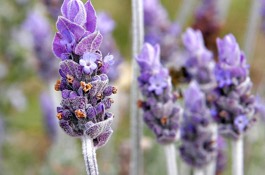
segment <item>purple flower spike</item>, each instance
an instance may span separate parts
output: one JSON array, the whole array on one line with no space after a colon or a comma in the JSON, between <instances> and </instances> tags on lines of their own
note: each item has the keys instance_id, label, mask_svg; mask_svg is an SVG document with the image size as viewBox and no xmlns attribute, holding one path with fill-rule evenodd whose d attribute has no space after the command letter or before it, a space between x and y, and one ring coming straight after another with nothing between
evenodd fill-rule
<instances>
[{"instance_id":1,"label":"purple flower spike","mask_svg":"<svg viewBox=\"0 0 265 175\"><path fill-rule=\"evenodd\" d=\"M186 60L184 65L188 75L187 77L189 77L194 80L200 85L201 89L205 91L209 91L213 89L216 85L216 82L214 74L215 66L215 62L213 58L213 54L205 47L204 42L202 35L202 33L198 30L194 30L190 28L183 34L182 38L186 51Z\"/></svg>"},{"instance_id":2,"label":"purple flower spike","mask_svg":"<svg viewBox=\"0 0 265 175\"><path fill-rule=\"evenodd\" d=\"M176 98L172 92L172 86L170 77L167 70L161 65L160 61L160 49L158 44L154 47L146 43L143 48L141 53L136 59L140 68L140 76L138 77L138 81L140 89L145 99L144 101L139 101L139 105L144 111L143 117L145 122L149 128L153 131L156 136L157 140L160 144L166 144L174 142L176 138L176 136L179 126L178 122L180 114L180 108L175 104Z\"/></svg>"},{"instance_id":3,"label":"purple flower spike","mask_svg":"<svg viewBox=\"0 0 265 175\"><path fill-rule=\"evenodd\" d=\"M234 36L230 34L221 39L217 39L217 43L219 54L219 61L215 69L215 74L218 86L214 92L215 99L212 105L212 113L214 118L218 124L219 128L219 132L225 136L234 139L239 139L250 127L257 119L253 116L258 112L255 97L251 93L252 83L249 76L249 67L246 62L246 59L243 53L240 49L238 45Z\"/></svg>"},{"instance_id":4,"label":"purple flower spike","mask_svg":"<svg viewBox=\"0 0 265 175\"><path fill-rule=\"evenodd\" d=\"M101 147L107 142L112 133L111 124L114 117L108 110L109 110L113 101L110 97L111 95L116 93L117 89L115 87L108 85L109 79L105 73L107 73L107 69L113 62L113 56L108 54L103 58L101 51L99 50L103 37L98 31L95 31L96 18L94 9L89 0L85 5L79 0L65 0L62 9L63 16L59 17L57 24L58 32L55 37L53 45L55 54L62 59L59 71L61 79L56 82L55 86L55 90L62 92L62 100L61 105L57 109L57 118L62 129L69 135L75 137L83 137L87 136L92 140L95 147Z\"/></svg>"},{"instance_id":5,"label":"purple flower spike","mask_svg":"<svg viewBox=\"0 0 265 175\"><path fill-rule=\"evenodd\" d=\"M180 148L179 147L181 157L185 162L191 166L198 168L202 168L211 162L215 158L217 149L216 140L214 135L213 126L211 118L211 114L206 104L205 95L200 89L199 85L195 82L191 82L189 86L184 95L185 101L184 117L183 122L181 125L181 138L182 142Z\"/></svg>"}]
</instances>

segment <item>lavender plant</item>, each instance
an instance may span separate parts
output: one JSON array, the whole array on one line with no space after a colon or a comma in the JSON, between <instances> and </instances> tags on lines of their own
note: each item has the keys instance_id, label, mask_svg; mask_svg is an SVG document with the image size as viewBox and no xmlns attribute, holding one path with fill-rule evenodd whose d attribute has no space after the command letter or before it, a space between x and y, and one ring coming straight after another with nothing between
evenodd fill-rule
<instances>
[{"instance_id":1,"label":"lavender plant","mask_svg":"<svg viewBox=\"0 0 265 175\"><path fill-rule=\"evenodd\" d=\"M103 38L99 31L96 31L97 20L95 11L90 0L84 4L79 0L65 0L61 7L62 15L58 18L57 25L58 31L55 36L53 44L53 50L56 56L61 59L59 71L61 79L56 82L55 90L62 92L62 98L61 106L57 108L59 123L62 129L70 136L82 138L83 144L83 152L86 165L87 174L92 175L98 174L95 151L100 147L105 145L112 133L111 125L113 118L113 114L107 111L114 101L109 97L117 92L116 88L108 85L109 79L106 74L113 60L113 56L109 55L103 56L99 49Z\"/></svg>"},{"instance_id":2,"label":"lavender plant","mask_svg":"<svg viewBox=\"0 0 265 175\"><path fill-rule=\"evenodd\" d=\"M138 64L140 68L140 74L138 80L139 87L144 97L144 101L139 101L139 107L141 107L144 113L143 117L146 124L153 132L156 136L157 142L163 145L172 145L176 141L176 137L179 126L178 122L179 120L181 110L176 104L177 97L172 93L172 86L170 77L167 69L162 66L160 62L160 49L159 45L153 46L147 43L143 47L143 48L140 54L136 59ZM174 165L168 168L169 174L175 174L177 173L174 166L175 162L174 145L173 148L169 148L174 152L168 153L168 157L173 156L168 163ZM168 149L166 149L167 154Z\"/></svg>"},{"instance_id":3,"label":"lavender plant","mask_svg":"<svg viewBox=\"0 0 265 175\"><path fill-rule=\"evenodd\" d=\"M212 162L214 160L217 153L216 136L213 129L213 124L214 125L212 120L211 113L206 104L206 100L205 95L200 89L199 84L194 81L190 83L188 88L184 94L184 106L185 104L184 112L183 121L181 125L181 140L182 142L179 149L180 155L185 162L196 169L202 169Z\"/></svg>"}]
</instances>

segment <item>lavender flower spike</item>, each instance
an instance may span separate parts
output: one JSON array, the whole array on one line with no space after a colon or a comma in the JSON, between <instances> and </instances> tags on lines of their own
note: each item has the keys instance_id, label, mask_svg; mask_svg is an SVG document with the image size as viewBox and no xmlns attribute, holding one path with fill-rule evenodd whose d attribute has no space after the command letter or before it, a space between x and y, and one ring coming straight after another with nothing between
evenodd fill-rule
<instances>
[{"instance_id":1,"label":"lavender flower spike","mask_svg":"<svg viewBox=\"0 0 265 175\"><path fill-rule=\"evenodd\" d=\"M146 43L143 48L140 54L137 58L137 61L140 67L140 75L138 78L139 87L145 99L144 101L141 101L140 106L144 112L144 120L148 127L153 131L156 136L158 143L164 144L171 143L175 141L178 128L178 121L180 113L180 108L176 107L175 103L176 99L172 92L172 87L170 78L167 70L161 65L160 60L160 49L159 45L153 46L147 43Z\"/></svg>"},{"instance_id":2,"label":"lavender flower spike","mask_svg":"<svg viewBox=\"0 0 265 175\"><path fill-rule=\"evenodd\" d=\"M190 28L188 28L186 32L183 34L182 38L183 42L186 52L187 57L185 63L185 67L187 71L189 77L194 80L200 85L201 89L205 91L209 91L213 89L216 85L214 74L215 63L213 58L213 54L205 47L203 38L202 33L198 30L194 30Z\"/></svg>"},{"instance_id":3,"label":"lavender flower spike","mask_svg":"<svg viewBox=\"0 0 265 175\"><path fill-rule=\"evenodd\" d=\"M174 143L176 139L176 135L179 127L180 108L175 104L177 99L175 95L173 95L172 90L172 86L170 77L168 71L161 65L160 60L160 49L159 45L153 46L147 43L145 43L140 54L136 59L140 68L140 74L138 80L139 87L144 97L144 101L139 101L139 107L141 107L144 113L143 116L144 120L147 125L153 132L156 136L157 141L164 146L167 160L168 175L177 175L177 168L175 156L175 150Z\"/></svg>"},{"instance_id":4,"label":"lavender flower spike","mask_svg":"<svg viewBox=\"0 0 265 175\"><path fill-rule=\"evenodd\" d=\"M200 169L203 168L214 160L216 153L217 148L215 135L214 134L210 111L206 105L206 101L204 93L200 89L199 85L194 81L190 83L190 84L184 95L185 101L184 117L183 122L181 126L181 137L182 143L179 149L180 150L180 154L183 160L192 167Z\"/></svg>"},{"instance_id":5,"label":"lavender flower spike","mask_svg":"<svg viewBox=\"0 0 265 175\"><path fill-rule=\"evenodd\" d=\"M55 90L62 92L62 99L61 106L57 108L57 118L62 129L69 135L73 137L82 137L83 143L83 152L88 175L98 175L98 170L96 160L95 150L100 147L106 144L112 133L111 125L113 118L113 114L107 111L109 110L113 101L110 97L111 95L116 93L117 89L115 87L108 85L109 79L105 72L105 67L109 67L109 62L105 62L106 57L113 57L109 54L104 58L99 49L102 39L101 34L95 30L96 22L95 11L89 0L85 5L79 0L65 0L62 6L62 12L63 16L59 17L57 24L57 29L60 31L56 33L53 48L56 56L60 57L62 60L59 71L61 79L56 82L55 86Z\"/></svg>"},{"instance_id":6,"label":"lavender flower spike","mask_svg":"<svg viewBox=\"0 0 265 175\"><path fill-rule=\"evenodd\" d=\"M212 113L216 121L219 125L219 132L224 135L231 138L236 140L240 138L247 129L257 120L254 118L254 114L257 112L256 107L255 97L251 93L252 83L249 76L249 67L246 62L246 59L243 53L240 49L235 38L231 33L222 39L217 39L217 42L219 54L219 62L216 67L215 74L218 86L215 91L216 97L215 102L213 106Z\"/></svg>"}]
</instances>

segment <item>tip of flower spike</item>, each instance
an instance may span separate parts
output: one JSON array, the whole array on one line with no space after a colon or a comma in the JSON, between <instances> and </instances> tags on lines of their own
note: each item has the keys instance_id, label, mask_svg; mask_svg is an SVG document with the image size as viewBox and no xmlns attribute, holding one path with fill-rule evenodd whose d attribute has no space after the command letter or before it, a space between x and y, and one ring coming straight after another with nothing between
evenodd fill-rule
<instances>
[{"instance_id":1,"label":"tip of flower spike","mask_svg":"<svg viewBox=\"0 0 265 175\"><path fill-rule=\"evenodd\" d=\"M75 110L75 114L77 118L86 118L86 113L82 112L79 108L78 110Z\"/></svg>"},{"instance_id":2,"label":"tip of flower spike","mask_svg":"<svg viewBox=\"0 0 265 175\"><path fill-rule=\"evenodd\" d=\"M88 83L86 83L83 81L81 81L80 84L84 92L87 92L93 87L92 84Z\"/></svg>"},{"instance_id":3,"label":"tip of flower spike","mask_svg":"<svg viewBox=\"0 0 265 175\"><path fill-rule=\"evenodd\" d=\"M60 91L61 80L57 80L55 85L54 88L56 91Z\"/></svg>"},{"instance_id":4,"label":"tip of flower spike","mask_svg":"<svg viewBox=\"0 0 265 175\"><path fill-rule=\"evenodd\" d=\"M55 116L60 120L62 119L62 113L59 113Z\"/></svg>"}]
</instances>

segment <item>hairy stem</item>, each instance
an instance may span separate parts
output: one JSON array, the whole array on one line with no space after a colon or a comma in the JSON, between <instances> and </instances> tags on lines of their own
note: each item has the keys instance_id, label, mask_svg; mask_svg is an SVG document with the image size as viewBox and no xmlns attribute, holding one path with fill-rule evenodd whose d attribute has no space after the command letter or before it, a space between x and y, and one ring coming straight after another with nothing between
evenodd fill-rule
<instances>
[{"instance_id":1,"label":"hairy stem","mask_svg":"<svg viewBox=\"0 0 265 175\"><path fill-rule=\"evenodd\" d=\"M93 144L93 139L92 139L89 137L84 135L82 138L82 145L83 153L86 169L87 175L97 175L99 174L98 169L96 155L96 150Z\"/></svg>"},{"instance_id":2,"label":"hairy stem","mask_svg":"<svg viewBox=\"0 0 265 175\"><path fill-rule=\"evenodd\" d=\"M179 174L177 173L177 169L176 156L175 147L173 143L172 144L164 145L164 148L166 157L167 169L168 175L175 175Z\"/></svg>"},{"instance_id":3,"label":"hairy stem","mask_svg":"<svg viewBox=\"0 0 265 175\"><path fill-rule=\"evenodd\" d=\"M132 58L133 56L132 63L132 73L131 96L131 104L130 108L131 116L130 114L131 120L131 146L132 144L131 151L131 152L130 175L141 175L142 171L142 154L140 146L140 143L142 135L142 121L141 116L138 109L136 105L139 95L137 80L138 69L137 67L135 58L139 53L143 44L144 36L143 13L143 1L141 0L132 0L132 18L133 44L132 53L133 51Z\"/></svg>"},{"instance_id":4,"label":"hairy stem","mask_svg":"<svg viewBox=\"0 0 265 175\"><path fill-rule=\"evenodd\" d=\"M233 159L232 168L232 174L235 175L243 175L243 168L244 170L243 165L244 160L243 153L243 138L239 138L241 139L232 142L232 161Z\"/></svg>"}]
</instances>

